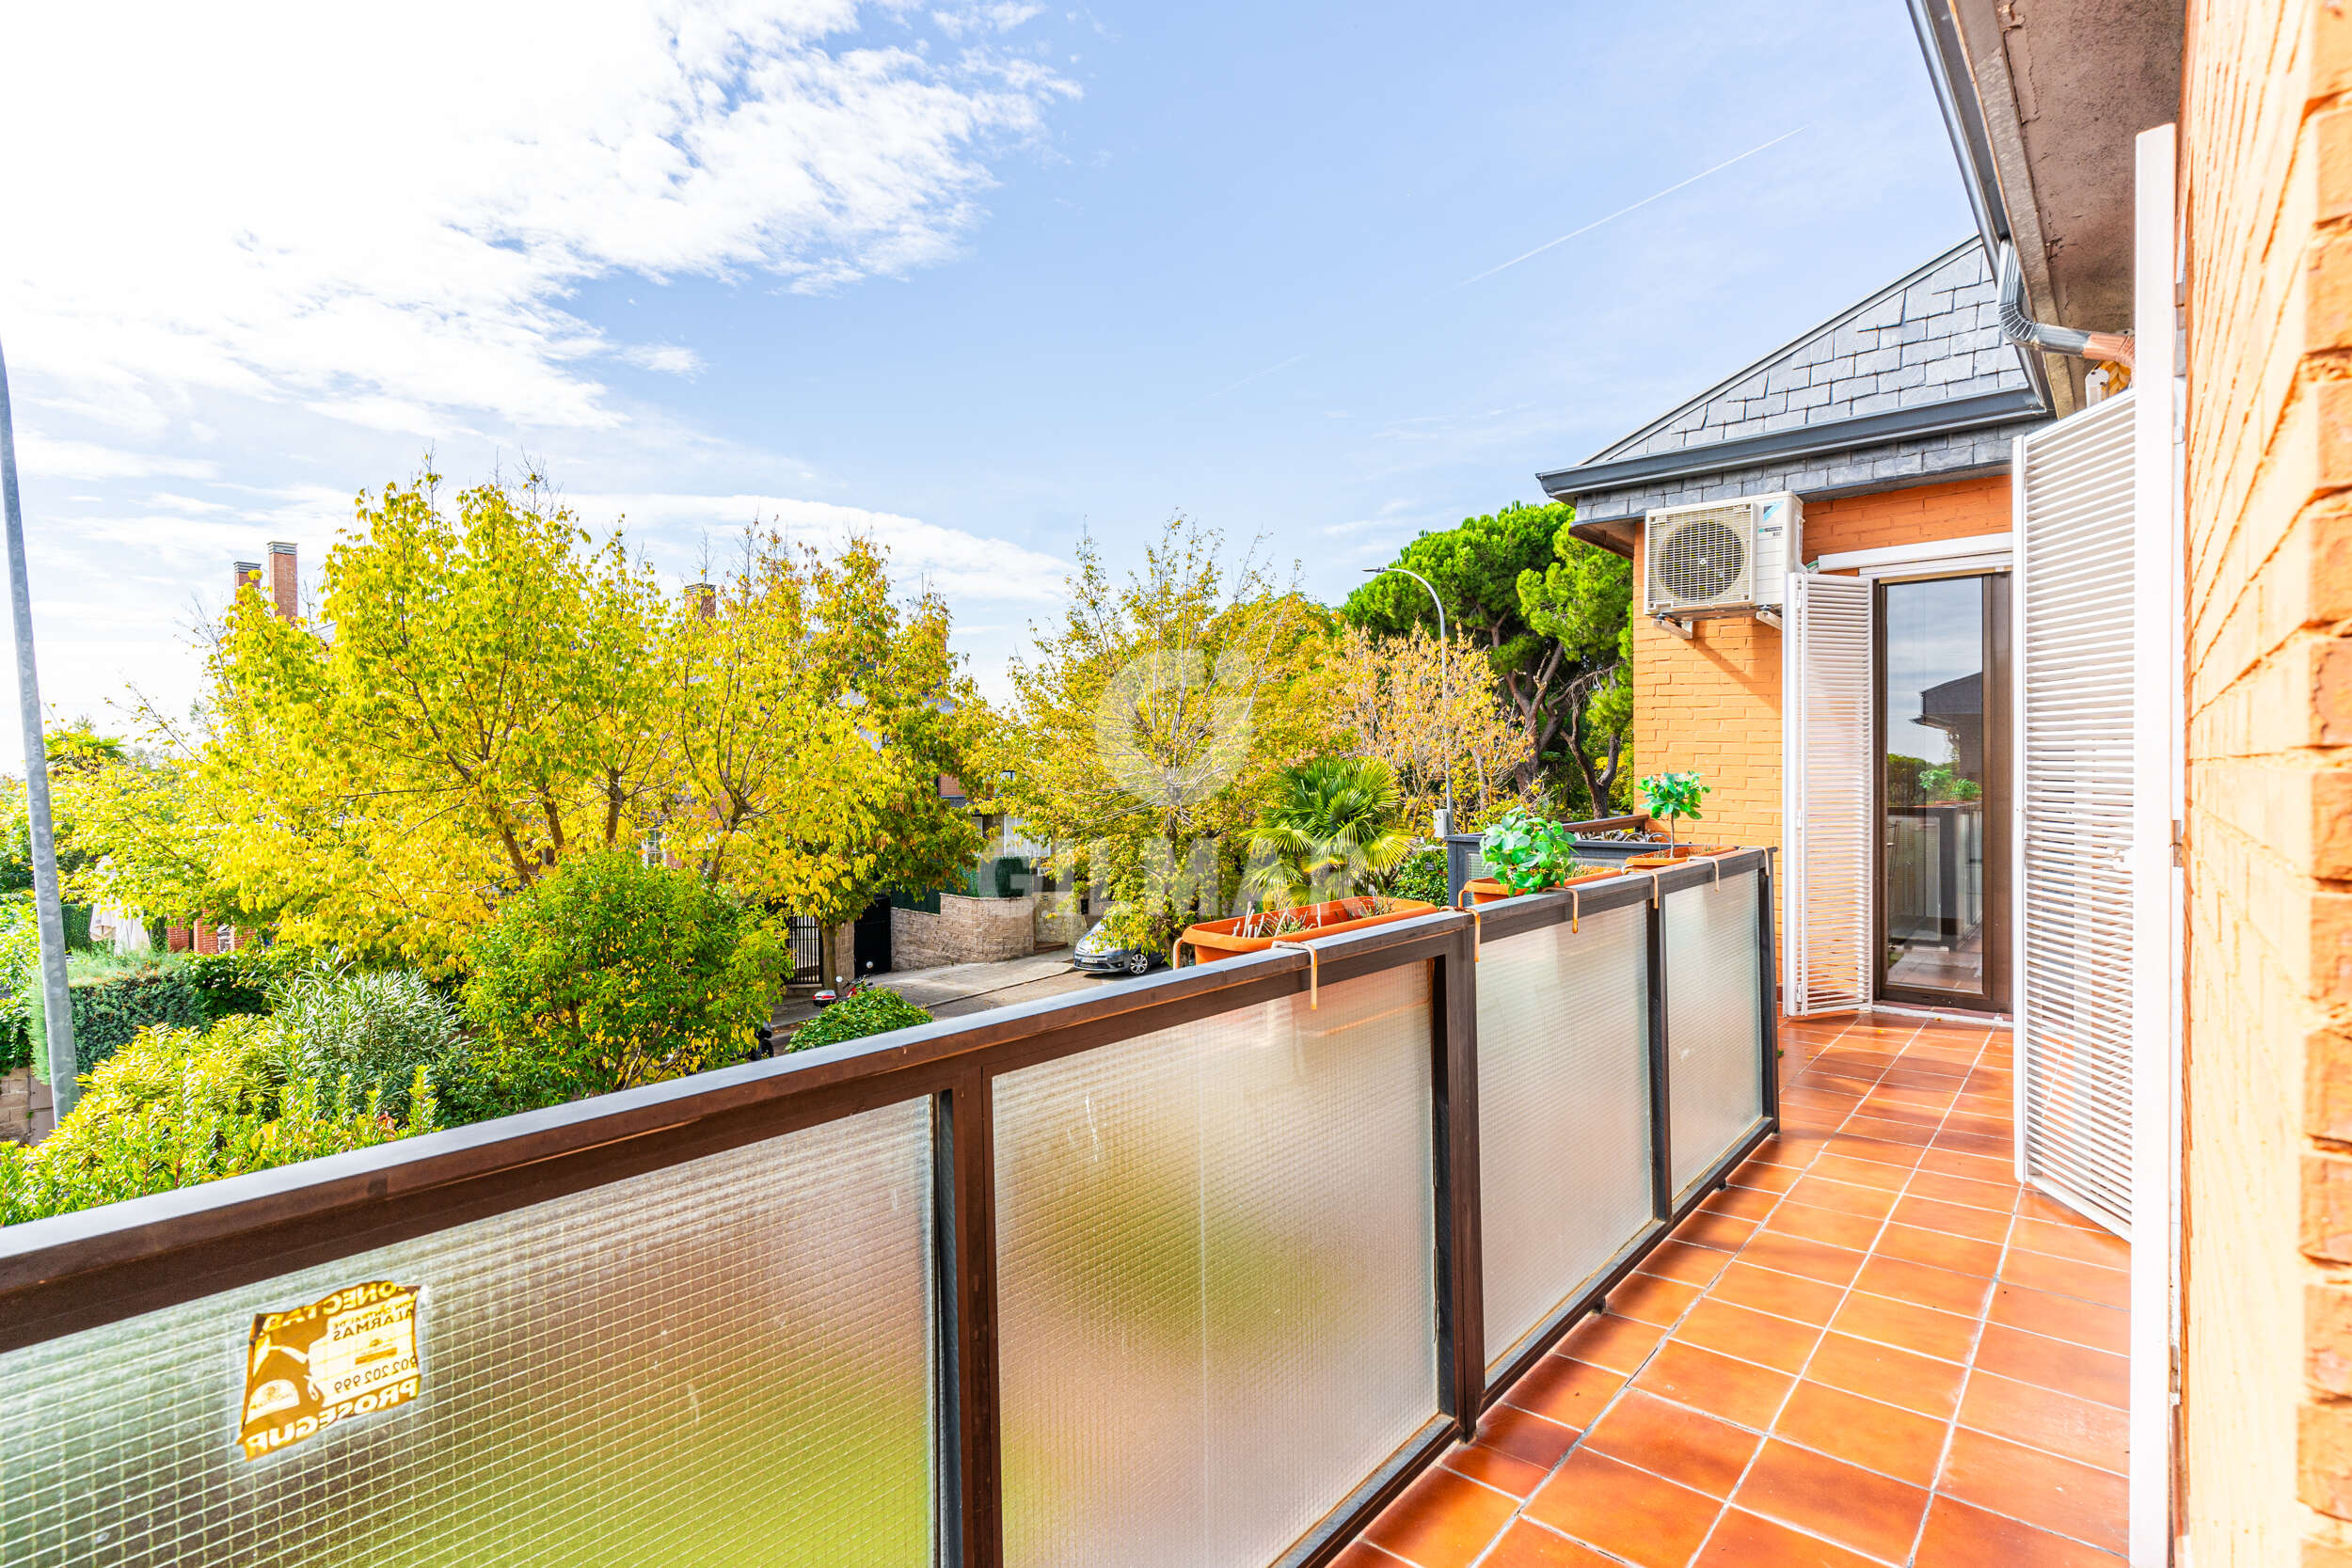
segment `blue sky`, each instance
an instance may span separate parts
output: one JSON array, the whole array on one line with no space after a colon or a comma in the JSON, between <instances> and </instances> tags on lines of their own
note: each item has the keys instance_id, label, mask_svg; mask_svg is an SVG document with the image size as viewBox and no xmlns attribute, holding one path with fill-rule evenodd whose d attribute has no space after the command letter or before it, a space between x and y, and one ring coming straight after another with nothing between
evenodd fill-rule
<instances>
[{"instance_id":1,"label":"blue sky","mask_svg":"<svg viewBox=\"0 0 2352 1568\"><path fill-rule=\"evenodd\" d=\"M860 5L854 0L590 1L542 10L429 0L393 19L325 22L316 7L245 5L228 27L160 6L138 24L75 12L10 22L22 46L0 62L0 126L22 155L0 171L12 241L0 255L0 334L14 377L46 694L61 714L105 713L130 682L178 706L198 686L186 623L225 597L229 561L292 538L312 575L358 491L409 473L428 448L453 481L537 457L597 529L616 521L682 581L706 537L764 514L816 535L863 528L950 595L975 672L991 689L1054 597L1081 528L1125 562L1174 510L1268 547L1327 598L1417 531L1536 493L1534 471L1575 461L1948 245L1969 228L1957 177L1899 0L1808 5L1182 6Z\"/></svg>"}]
</instances>

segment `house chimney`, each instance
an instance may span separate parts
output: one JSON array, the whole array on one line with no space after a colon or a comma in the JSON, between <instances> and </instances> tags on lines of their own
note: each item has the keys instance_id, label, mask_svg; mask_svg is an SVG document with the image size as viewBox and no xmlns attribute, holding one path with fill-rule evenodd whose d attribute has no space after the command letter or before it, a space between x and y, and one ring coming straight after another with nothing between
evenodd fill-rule
<instances>
[{"instance_id":1,"label":"house chimney","mask_svg":"<svg viewBox=\"0 0 2352 1568\"><path fill-rule=\"evenodd\" d=\"M707 621L715 618L716 601L715 584L707 582L690 583L688 591L692 600L696 618Z\"/></svg>"},{"instance_id":2,"label":"house chimney","mask_svg":"<svg viewBox=\"0 0 2352 1568\"><path fill-rule=\"evenodd\" d=\"M237 561L232 562L232 597L249 588L257 592L262 589L262 567L260 563L247 561Z\"/></svg>"},{"instance_id":3,"label":"house chimney","mask_svg":"<svg viewBox=\"0 0 2352 1568\"><path fill-rule=\"evenodd\" d=\"M297 611L296 546L290 542L272 542L267 546L270 572L269 591L275 612L280 620L291 622L295 619Z\"/></svg>"}]
</instances>

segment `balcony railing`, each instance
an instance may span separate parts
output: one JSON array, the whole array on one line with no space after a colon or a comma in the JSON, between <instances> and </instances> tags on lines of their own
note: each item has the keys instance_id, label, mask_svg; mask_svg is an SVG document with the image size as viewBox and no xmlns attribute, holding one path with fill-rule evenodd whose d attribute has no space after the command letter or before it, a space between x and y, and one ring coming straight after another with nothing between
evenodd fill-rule
<instances>
[{"instance_id":1,"label":"balcony railing","mask_svg":"<svg viewBox=\"0 0 2352 1568\"><path fill-rule=\"evenodd\" d=\"M9 1562L166 1564L683 1562L1069 1565L1326 1562L1666 1236L1775 1127L1771 859L1753 852L1399 924L1034 1006L901 1032L0 1231L0 1533ZM294 1367L269 1320L360 1286L414 1290L414 1371L381 1392L405 1348L380 1312L345 1311Z\"/></svg>"}]
</instances>

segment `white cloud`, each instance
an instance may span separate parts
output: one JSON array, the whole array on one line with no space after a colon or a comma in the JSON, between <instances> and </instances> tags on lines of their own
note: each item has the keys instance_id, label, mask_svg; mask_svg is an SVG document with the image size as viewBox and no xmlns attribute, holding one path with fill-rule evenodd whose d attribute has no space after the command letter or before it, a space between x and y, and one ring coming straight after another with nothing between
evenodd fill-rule
<instances>
[{"instance_id":1,"label":"white cloud","mask_svg":"<svg viewBox=\"0 0 2352 1568\"><path fill-rule=\"evenodd\" d=\"M1059 599L1068 562L1007 542L898 515L825 502L757 494L710 495L654 493L565 494L563 498L588 529L600 531L621 519L629 536L641 537L649 531L668 536L667 564L683 568L687 559L678 552L691 535L707 531L715 551L724 551L729 537L750 523L771 524L784 532L830 546L855 535L870 539L887 548L894 577L905 583L921 577L949 599L1048 603Z\"/></svg>"},{"instance_id":2,"label":"white cloud","mask_svg":"<svg viewBox=\"0 0 2352 1568\"><path fill-rule=\"evenodd\" d=\"M992 3L968 6L959 10L934 10L931 14L934 24L946 36L959 39L970 34L988 32L1008 32L1042 13L1046 8L1040 3L1017 3L1013 0L995 0Z\"/></svg>"},{"instance_id":3,"label":"white cloud","mask_svg":"<svg viewBox=\"0 0 2352 1568\"><path fill-rule=\"evenodd\" d=\"M15 433L19 467L24 476L62 480L103 480L162 476L204 478L215 473L217 465L207 461L121 450L87 442L47 437L37 432L21 428Z\"/></svg>"},{"instance_id":4,"label":"white cloud","mask_svg":"<svg viewBox=\"0 0 2352 1568\"><path fill-rule=\"evenodd\" d=\"M619 356L625 361L654 372L688 377L698 372L706 366L702 356L691 348L680 345L660 344L632 345L621 350Z\"/></svg>"},{"instance_id":5,"label":"white cloud","mask_svg":"<svg viewBox=\"0 0 2352 1568\"><path fill-rule=\"evenodd\" d=\"M229 503L203 499L169 492L155 492L148 498L147 504L194 515L227 512L234 510Z\"/></svg>"},{"instance_id":6,"label":"white cloud","mask_svg":"<svg viewBox=\"0 0 2352 1568\"><path fill-rule=\"evenodd\" d=\"M1045 107L1077 89L1043 68L975 44L944 56L861 33L858 0L590 0L495 6L428 0L392 11L278 2L234 8L58 6L13 15L0 70L0 140L40 152L0 162L0 209L11 214L10 243L0 254L0 305L12 361L61 406L152 431L167 409L204 390L302 404L369 428L438 436L484 420L592 431L621 418L587 365L601 353L684 374L691 350L619 348L568 309L570 290L610 273L771 277L803 291L918 267L952 254L977 217L992 150L1041 134ZM1025 7L959 12L996 27Z\"/></svg>"},{"instance_id":7,"label":"white cloud","mask_svg":"<svg viewBox=\"0 0 2352 1568\"><path fill-rule=\"evenodd\" d=\"M1418 518L1425 523L1432 523L1437 515L1420 507L1416 501L1399 498L1383 502L1375 516L1345 520L1325 525L1320 531L1327 537L1343 538L1373 531L1390 533Z\"/></svg>"}]
</instances>

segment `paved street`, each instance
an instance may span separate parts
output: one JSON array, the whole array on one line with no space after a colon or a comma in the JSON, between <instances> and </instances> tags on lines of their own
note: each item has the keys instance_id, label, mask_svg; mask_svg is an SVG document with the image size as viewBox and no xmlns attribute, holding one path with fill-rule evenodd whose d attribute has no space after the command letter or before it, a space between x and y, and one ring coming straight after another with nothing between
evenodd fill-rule
<instances>
[{"instance_id":1,"label":"paved street","mask_svg":"<svg viewBox=\"0 0 2352 1568\"><path fill-rule=\"evenodd\" d=\"M1125 983L1126 976L1105 977L1076 971L1071 966L1069 948L1064 947L1008 960L961 964L879 975L876 984L894 990L940 1018L951 1018L1087 990L1096 986ZM803 998L793 997L779 1005L773 1023L781 1029L798 1025L815 1015L817 1007Z\"/></svg>"},{"instance_id":2,"label":"paved street","mask_svg":"<svg viewBox=\"0 0 2352 1568\"><path fill-rule=\"evenodd\" d=\"M1125 980L1086 974L1071 967L1071 950L1065 947L1009 960L955 965L882 975L878 981L940 1018L949 1018L1052 997Z\"/></svg>"}]
</instances>

